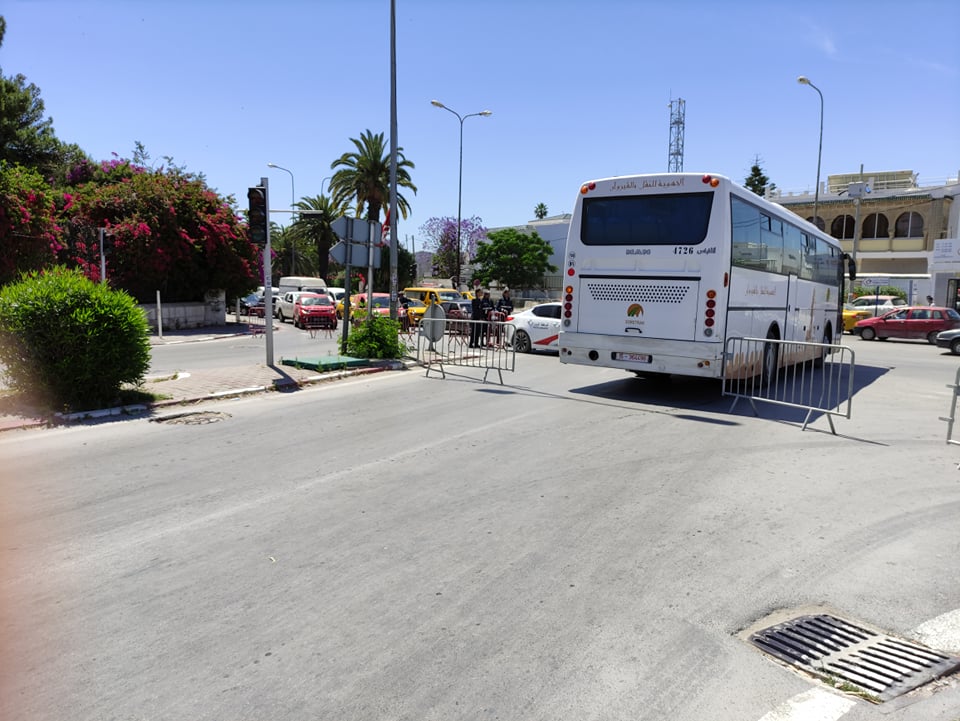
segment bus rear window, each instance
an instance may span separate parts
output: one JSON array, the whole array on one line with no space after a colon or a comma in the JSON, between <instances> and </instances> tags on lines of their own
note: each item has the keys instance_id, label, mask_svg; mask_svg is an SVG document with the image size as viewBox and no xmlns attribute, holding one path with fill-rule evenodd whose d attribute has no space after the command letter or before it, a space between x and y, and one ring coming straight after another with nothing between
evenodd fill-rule
<instances>
[{"instance_id":1,"label":"bus rear window","mask_svg":"<svg viewBox=\"0 0 960 721\"><path fill-rule=\"evenodd\" d=\"M647 245L695 245L701 243L707 235L713 199L713 192L633 196L583 198L580 236L582 244L590 246Z\"/></svg>"}]
</instances>

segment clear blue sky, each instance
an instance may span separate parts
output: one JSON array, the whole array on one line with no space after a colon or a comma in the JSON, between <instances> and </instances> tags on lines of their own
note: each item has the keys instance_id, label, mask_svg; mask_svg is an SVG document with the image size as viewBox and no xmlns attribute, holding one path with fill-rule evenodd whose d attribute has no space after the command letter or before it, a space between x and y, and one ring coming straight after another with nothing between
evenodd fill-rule
<instances>
[{"instance_id":1,"label":"clear blue sky","mask_svg":"<svg viewBox=\"0 0 960 721\"><path fill-rule=\"evenodd\" d=\"M413 214L398 227L400 240L419 235L420 226L433 216L457 216L459 122L453 115L429 104L435 98L462 114L489 109L494 115L464 121L463 217L478 216L488 228L525 223L541 201L552 215L570 211L580 183L592 178L667 170L671 98L686 100L684 170L722 173L743 182L755 157L781 191L813 191L816 175L820 101L814 89L796 83L806 74L825 96L821 177L860 170L914 170L925 185L956 177L960 163L960 1L835 0L781 3L740 0L482 0L397 0L398 141L409 161L418 193L405 192ZM293 171L296 197L318 195L332 164L365 129L390 134L390 0L5 0L7 31L0 58L3 75L21 74L38 86L59 139L77 144L97 160L132 156L135 140L143 143L157 164L167 155L246 207L246 188L269 176L272 208L290 207L291 176L266 167L269 161Z\"/></svg>"}]
</instances>

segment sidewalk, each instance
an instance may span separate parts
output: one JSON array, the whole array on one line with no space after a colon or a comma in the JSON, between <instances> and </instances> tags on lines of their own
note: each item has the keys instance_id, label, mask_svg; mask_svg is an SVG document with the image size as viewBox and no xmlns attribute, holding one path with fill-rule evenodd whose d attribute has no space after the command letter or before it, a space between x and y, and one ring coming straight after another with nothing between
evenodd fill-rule
<instances>
[{"instance_id":1,"label":"sidewalk","mask_svg":"<svg viewBox=\"0 0 960 721\"><path fill-rule=\"evenodd\" d=\"M275 390L291 390L304 385L330 381L345 377L406 367L402 361L382 362L374 361L367 367L325 372L281 364L281 358L276 357L274 366L267 366L264 362L158 377L147 376L141 389L160 399L148 405L130 406L70 414L53 414L7 398L0 398L0 431L56 425L86 418L100 418L113 415L148 413L152 409ZM165 332L163 338L151 334L151 345L202 341L247 334L246 325L229 324L225 326Z\"/></svg>"}]
</instances>

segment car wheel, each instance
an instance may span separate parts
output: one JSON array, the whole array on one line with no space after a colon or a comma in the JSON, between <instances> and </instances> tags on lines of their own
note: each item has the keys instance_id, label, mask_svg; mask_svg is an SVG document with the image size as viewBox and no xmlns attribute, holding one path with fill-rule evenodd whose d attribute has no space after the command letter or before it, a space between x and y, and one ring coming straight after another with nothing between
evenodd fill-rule
<instances>
[{"instance_id":1,"label":"car wheel","mask_svg":"<svg viewBox=\"0 0 960 721\"><path fill-rule=\"evenodd\" d=\"M932 331L927 335L927 339L930 344L935 345L937 339L938 331Z\"/></svg>"},{"instance_id":2,"label":"car wheel","mask_svg":"<svg viewBox=\"0 0 960 721\"><path fill-rule=\"evenodd\" d=\"M876 333L871 327L865 327L861 329L860 335L861 339L866 340L874 340L876 337Z\"/></svg>"},{"instance_id":3,"label":"car wheel","mask_svg":"<svg viewBox=\"0 0 960 721\"><path fill-rule=\"evenodd\" d=\"M951 353L956 355L960 355L960 337L959 337L952 340L950 344L950 349Z\"/></svg>"},{"instance_id":4,"label":"car wheel","mask_svg":"<svg viewBox=\"0 0 960 721\"><path fill-rule=\"evenodd\" d=\"M528 334L522 330L517 330L514 338L513 345L515 352L522 353L529 353L532 349L532 343Z\"/></svg>"}]
</instances>

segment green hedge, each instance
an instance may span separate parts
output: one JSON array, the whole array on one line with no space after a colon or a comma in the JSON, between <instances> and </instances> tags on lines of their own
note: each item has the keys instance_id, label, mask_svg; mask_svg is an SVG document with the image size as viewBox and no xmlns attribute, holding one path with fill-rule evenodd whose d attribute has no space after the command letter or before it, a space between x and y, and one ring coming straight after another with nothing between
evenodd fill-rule
<instances>
[{"instance_id":1,"label":"green hedge","mask_svg":"<svg viewBox=\"0 0 960 721\"><path fill-rule=\"evenodd\" d=\"M350 329L345 347L341 336L340 342L340 353L357 358L384 359L397 359L404 355L405 349L399 340L399 323L388 317L375 314L369 319L363 319L356 328Z\"/></svg>"},{"instance_id":2,"label":"green hedge","mask_svg":"<svg viewBox=\"0 0 960 721\"><path fill-rule=\"evenodd\" d=\"M118 402L122 384L141 384L150 363L149 331L145 315L128 294L91 281L78 271L56 267L48 270L25 274L20 281L0 288L0 362L5 368L7 385L14 390L25 393L55 410L85 410L108 407Z\"/></svg>"}]
</instances>

